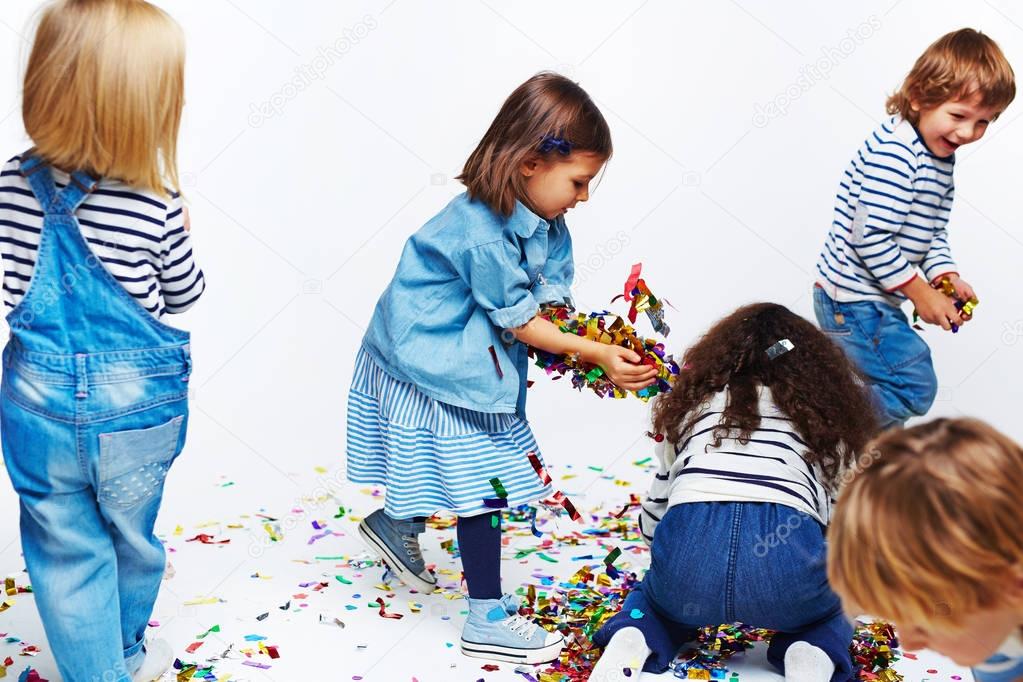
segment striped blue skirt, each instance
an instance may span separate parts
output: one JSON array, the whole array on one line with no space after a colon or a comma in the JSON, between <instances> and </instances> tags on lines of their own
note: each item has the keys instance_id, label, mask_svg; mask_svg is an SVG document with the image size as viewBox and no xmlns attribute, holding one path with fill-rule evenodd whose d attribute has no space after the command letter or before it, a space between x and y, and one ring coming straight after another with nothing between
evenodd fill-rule
<instances>
[{"instance_id":1,"label":"striped blue skirt","mask_svg":"<svg viewBox=\"0 0 1023 682\"><path fill-rule=\"evenodd\" d=\"M461 516L472 516L494 511L484 504L484 499L497 497L491 479L498 478L506 493L508 506L527 504L552 495L551 485L545 485L526 456L532 451L543 461L534 437L527 423L514 414L483 413L447 404L422 394L413 384L400 381L385 373L364 348L360 348L356 362L347 411L347 477L353 483L386 486L385 512L393 518L428 517L439 511L449 511Z\"/></svg>"}]
</instances>

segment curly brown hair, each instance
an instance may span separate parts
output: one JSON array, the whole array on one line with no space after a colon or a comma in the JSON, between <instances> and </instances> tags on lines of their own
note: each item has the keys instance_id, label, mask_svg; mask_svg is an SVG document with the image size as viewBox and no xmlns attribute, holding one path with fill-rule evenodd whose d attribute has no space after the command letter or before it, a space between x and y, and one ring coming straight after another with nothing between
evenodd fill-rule
<instances>
[{"instance_id":1,"label":"curly brown hair","mask_svg":"<svg viewBox=\"0 0 1023 682\"><path fill-rule=\"evenodd\" d=\"M838 477L877 431L876 416L858 373L843 351L810 322L775 303L756 303L742 307L716 323L684 356L684 366L671 392L659 398L653 409L653 428L672 442L680 442L699 418L702 404L727 387L729 397L719 426L714 432L716 448L732 429L738 429L740 441L746 442L760 423L758 386L770 388L775 405L790 419L809 450L802 455L807 463L819 463L827 486L833 488ZM782 339L789 339L794 349L771 359L766 350Z\"/></svg>"}]
</instances>

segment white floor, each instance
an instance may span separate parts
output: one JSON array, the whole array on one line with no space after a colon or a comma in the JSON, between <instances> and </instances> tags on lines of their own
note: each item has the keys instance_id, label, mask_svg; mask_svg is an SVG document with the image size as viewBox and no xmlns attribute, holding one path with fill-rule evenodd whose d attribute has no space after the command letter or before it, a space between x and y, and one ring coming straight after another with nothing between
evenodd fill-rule
<instances>
[{"instance_id":1,"label":"white floor","mask_svg":"<svg viewBox=\"0 0 1023 682\"><path fill-rule=\"evenodd\" d=\"M424 598L395 583L390 590L381 586L382 568L359 563L368 559L356 535L354 521L381 503L371 490L340 483L343 477L337 468L286 472L305 492L289 499L286 488L241 469L231 477L206 472L194 461L171 477L159 529L166 542L175 573L165 581L153 617L153 635L168 639L181 660L211 666L216 680L291 681L303 680L458 681L528 680L507 663L492 672L482 668L488 662L461 656L457 647L464 603L457 594L458 562L440 545L454 537L454 528L428 530L425 540L426 559L437 564L443 591ZM564 580L587 564L599 566L611 547L622 547L619 569L642 570L649 558L639 542L579 535L578 545L559 541L543 552L516 559L517 551L536 548L540 541L519 523L507 536L503 567L506 591L528 583L539 585L534 572ZM645 486L649 472L626 456L608 471L595 471L583 465L551 467L556 486L564 489L584 513L583 521L575 524L565 517L540 523L546 539L592 530ZM15 659L6 676L14 680L29 664L51 682L59 679L30 594L12 596L13 606L0 615L0 665L7 655ZM907 680L970 680L970 673L932 654L920 654L918 660L903 659L897 667ZM781 680L766 665L762 647L730 663L742 680ZM16 541L0 554L0 574L12 574L20 586L27 582ZM16 500L5 479L0 479L0 505L5 533L16 527ZM402 620L381 618L375 599L384 598L388 613L403 614ZM230 543L217 545L186 541L202 533ZM274 543L261 515L277 518ZM42 649L34 658L18 655L26 643ZM279 659L259 651L259 643L276 648ZM343 518L334 519L341 504L347 509ZM540 680L559 679L539 676L541 668L530 673ZM669 674L640 679L675 679ZM198 641L202 644L190 654L185 650Z\"/></svg>"}]
</instances>

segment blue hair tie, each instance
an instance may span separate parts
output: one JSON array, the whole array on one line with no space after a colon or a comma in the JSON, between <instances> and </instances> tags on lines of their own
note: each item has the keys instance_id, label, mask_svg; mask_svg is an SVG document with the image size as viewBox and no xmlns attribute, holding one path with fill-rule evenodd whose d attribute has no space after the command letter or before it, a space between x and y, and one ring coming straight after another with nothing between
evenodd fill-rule
<instances>
[{"instance_id":1,"label":"blue hair tie","mask_svg":"<svg viewBox=\"0 0 1023 682\"><path fill-rule=\"evenodd\" d=\"M563 138L548 134L542 140L538 149L539 153L545 154L555 150L563 156L568 156L571 152L571 143Z\"/></svg>"}]
</instances>

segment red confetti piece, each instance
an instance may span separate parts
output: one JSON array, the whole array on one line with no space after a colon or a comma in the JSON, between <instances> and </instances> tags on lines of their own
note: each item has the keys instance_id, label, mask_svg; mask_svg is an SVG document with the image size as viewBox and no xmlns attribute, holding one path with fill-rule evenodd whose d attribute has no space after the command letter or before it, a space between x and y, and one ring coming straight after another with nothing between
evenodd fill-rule
<instances>
[{"instance_id":1,"label":"red confetti piece","mask_svg":"<svg viewBox=\"0 0 1023 682\"><path fill-rule=\"evenodd\" d=\"M632 299L632 292L636 287L641 275L642 267L642 263L637 263L632 266L629 276L624 285L623 292L623 296L626 302L630 302Z\"/></svg>"},{"instance_id":2,"label":"red confetti piece","mask_svg":"<svg viewBox=\"0 0 1023 682\"><path fill-rule=\"evenodd\" d=\"M544 484L551 484L552 480L535 452L530 452L526 455L534 469Z\"/></svg>"},{"instance_id":3,"label":"red confetti piece","mask_svg":"<svg viewBox=\"0 0 1023 682\"><path fill-rule=\"evenodd\" d=\"M499 379L503 379L503 371L500 365L496 352L495 348L492 344L489 348L489 351L493 361L496 371L498 375Z\"/></svg>"},{"instance_id":4,"label":"red confetti piece","mask_svg":"<svg viewBox=\"0 0 1023 682\"><path fill-rule=\"evenodd\" d=\"M632 507L641 505L641 501L636 494L631 494L629 502L625 504L621 510L613 515L614 518L622 518L628 510Z\"/></svg>"},{"instance_id":5,"label":"red confetti piece","mask_svg":"<svg viewBox=\"0 0 1023 682\"><path fill-rule=\"evenodd\" d=\"M562 506L569 515L572 520L577 521L582 517L568 497L561 491L556 491L553 497L543 502L545 504L552 506Z\"/></svg>"},{"instance_id":6,"label":"red confetti piece","mask_svg":"<svg viewBox=\"0 0 1023 682\"><path fill-rule=\"evenodd\" d=\"M199 534L185 541L188 542L192 542L197 541L203 544L226 544L230 542L230 539L218 540L220 541L214 540L214 536L206 534Z\"/></svg>"},{"instance_id":7,"label":"red confetti piece","mask_svg":"<svg viewBox=\"0 0 1023 682\"><path fill-rule=\"evenodd\" d=\"M204 642L200 641L196 641L198 642L194 642L187 647L186 648L186 652L190 653L194 653L202 646Z\"/></svg>"},{"instance_id":8,"label":"red confetti piece","mask_svg":"<svg viewBox=\"0 0 1023 682\"><path fill-rule=\"evenodd\" d=\"M378 597L375 601L380 607L379 611L379 615L384 618L393 619L397 620L403 618L404 614L392 613L386 613L385 603L382 598Z\"/></svg>"}]
</instances>

